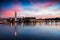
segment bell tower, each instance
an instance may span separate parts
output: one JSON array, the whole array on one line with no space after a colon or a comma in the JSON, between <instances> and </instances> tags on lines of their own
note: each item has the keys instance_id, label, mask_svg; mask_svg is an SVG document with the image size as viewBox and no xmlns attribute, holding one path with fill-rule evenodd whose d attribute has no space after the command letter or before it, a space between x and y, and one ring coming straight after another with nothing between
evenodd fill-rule
<instances>
[{"instance_id":1,"label":"bell tower","mask_svg":"<svg viewBox=\"0 0 60 40\"><path fill-rule=\"evenodd\" d=\"M17 21L17 12L15 10L15 21Z\"/></svg>"}]
</instances>

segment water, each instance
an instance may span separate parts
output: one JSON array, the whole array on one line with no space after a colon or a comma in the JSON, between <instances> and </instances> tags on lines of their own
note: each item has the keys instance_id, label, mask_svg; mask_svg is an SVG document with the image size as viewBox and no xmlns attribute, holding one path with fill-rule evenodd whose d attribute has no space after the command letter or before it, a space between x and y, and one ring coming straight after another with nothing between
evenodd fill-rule
<instances>
[{"instance_id":1,"label":"water","mask_svg":"<svg viewBox=\"0 0 60 40\"><path fill-rule=\"evenodd\" d=\"M2 40L6 40L4 39L9 40L60 40L60 22L55 23L55 22L50 23L52 22L47 23L43 22L39 22L35 23L27 23L15 24L17 23L13 24L9 23L11 24L0 24L0 39Z\"/></svg>"}]
</instances>

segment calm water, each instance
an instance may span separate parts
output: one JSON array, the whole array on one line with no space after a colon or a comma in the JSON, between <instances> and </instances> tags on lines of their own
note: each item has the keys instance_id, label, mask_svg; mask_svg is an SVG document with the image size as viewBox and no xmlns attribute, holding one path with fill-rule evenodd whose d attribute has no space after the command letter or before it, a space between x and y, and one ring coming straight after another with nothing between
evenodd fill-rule
<instances>
[{"instance_id":1,"label":"calm water","mask_svg":"<svg viewBox=\"0 0 60 40\"><path fill-rule=\"evenodd\" d=\"M39 22L37 23L27 23L15 24L17 23L13 24L0 24L0 40L6 40L4 39L9 40L60 40L60 22L55 23L55 22L50 23L52 22L47 23L43 22Z\"/></svg>"}]
</instances>

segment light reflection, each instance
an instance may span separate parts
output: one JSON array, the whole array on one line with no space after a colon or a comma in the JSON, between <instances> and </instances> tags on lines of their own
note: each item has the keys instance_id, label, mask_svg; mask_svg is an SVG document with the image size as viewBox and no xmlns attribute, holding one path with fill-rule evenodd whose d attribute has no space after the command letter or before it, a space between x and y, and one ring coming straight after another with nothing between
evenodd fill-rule
<instances>
[{"instance_id":1,"label":"light reflection","mask_svg":"<svg viewBox=\"0 0 60 40\"><path fill-rule=\"evenodd\" d=\"M17 30L16 32L17 23L14 23L14 36L17 36Z\"/></svg>"},{"instance_id":2,"label":"light reflection","mask_svg":"<svg viewBox=\"0 0 60 40\"><path fill-rule=\"evenodd\" d=\"M33 28L34 25L39 25L39 26L43 25L41 26L45 25L46 27L45 28L48 28L49 26L49 29L51 25L51 28L55 28L59 30L60 28L56 26L60 26L60 22L34 22L22 23L24 22L20 23L19 26L21 23L21 27L24 27L22 26L26 27L26 25L30 26L30 24ZM9 24L12 28L14 25L14 31L13 29L14 33L15 38L17 35L17 25L19 24L16 23L9 23ZM48 26L48 27L47 27L47 26Z\"/></svg>"},{"instance_id":3,"label":"light reflection","mask_svg":"<svg viewBox=\"0 0 60 40\"><path fill-rule=\"evenodd\" d=\"M12 27L13 26L21 25L22 27L26 25L33 25L31 26L38 25L50 25L54 26L52 25L59 26L60 24L60 22L29 22L25 23L23 22L21 23L8 23L8 25Z\"/></svg>"},{"instance_id":4,"label":"light reflection","mask_svg":"<svg viewBox=\"0 0 60 40\"><path fill-rule=\"evenodd\" d=\"M14 36L17 36L16 25L14 28Z\"/></svg>"},{"instance_id":5,"label":"light reflection","mask_svg":"<svg viewBox=\"0 0 60 40\"><path fill-rule=\"evenodd\" d=\"M21 26L24 26L24 23L22 21Z\"/></svg>"},{"instance_id":6,"label":"light reflection","mask_svg":"<svg viewBox=\"0 0 60 40\"><path fill-rule=\"evenodd\" d=\"M17 34L17 23L9 23L8 25L15 28L14 29L13 31L15 31L13 33L16 38Z\"/></svg>"}]
</instances>

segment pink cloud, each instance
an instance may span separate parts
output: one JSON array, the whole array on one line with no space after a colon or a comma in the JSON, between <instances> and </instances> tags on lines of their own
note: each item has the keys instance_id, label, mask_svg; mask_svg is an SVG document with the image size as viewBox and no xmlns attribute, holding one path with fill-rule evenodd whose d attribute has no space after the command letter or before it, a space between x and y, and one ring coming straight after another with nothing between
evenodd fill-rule
<instances>
[{"instance_id":1,"label":"pink cloud","mask_svg":"<svg viewBox=\"0 0 60 40\"><path fill-rule=\"evenodd\" d=\"M41 8L42 6L42 8L46 8L52 6L58 2L54 2L56 1L53 2L54 1L50 2L41 4L39 3L35 3L37 4L33 5Z\"/></svg>"},{"instance_id":2,"label":"pink cloud","mask_svg":"<svg viewBox=\"0 0 60 40\"><path fill-rule=\"evenodd\" d=\"M20 6L18 5L14 5L11 9L7 9L0 12L2 13L1 16L4 17L14 17L15 11L18 12L22 12L22 10L20 10Z\"/></svg>"},{"instance_id":3,"label":"pink cloud","mask_svg":"<svg viewBox=\"0 0 60 40\"><path fill-rule=\"evenodd\" d=\"M55 2L50 2L43 4L43 6L41 7L46 8L52 6L57 3Z\"/></svg>"}]
</instances>

